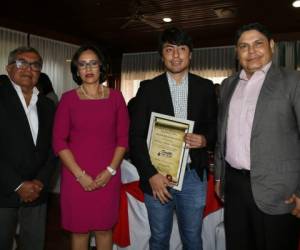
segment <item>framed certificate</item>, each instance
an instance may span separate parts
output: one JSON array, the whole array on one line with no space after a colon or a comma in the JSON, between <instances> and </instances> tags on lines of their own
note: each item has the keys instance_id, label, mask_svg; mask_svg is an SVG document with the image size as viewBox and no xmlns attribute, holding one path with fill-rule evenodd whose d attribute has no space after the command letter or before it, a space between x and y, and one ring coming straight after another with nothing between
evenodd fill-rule
<instances>
[{"instance_id":1,"label":"framed certificate","mask_svg":"<svg viewBox=\"0 0 300 250\"><path fill-rule=\"evenodd\" d=\"M189 149L185 145L184 137L186 133L192 133L194 124L194 121L187 120L152 112L148 132L147 143L152 164L153 164L157 171L168 178L173 184L173 188L180 191L181 190L187 162Z\"/></svg>"}]
</instances>

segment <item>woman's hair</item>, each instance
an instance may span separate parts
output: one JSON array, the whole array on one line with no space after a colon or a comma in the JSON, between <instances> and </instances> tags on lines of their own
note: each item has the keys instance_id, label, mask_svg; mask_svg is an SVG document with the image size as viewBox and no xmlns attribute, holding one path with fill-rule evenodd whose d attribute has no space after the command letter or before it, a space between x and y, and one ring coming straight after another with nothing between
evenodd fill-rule
<instances>
[{"instance_id":1,"label":"woman's hair","mask_svg":"<svg viewBox=\"0 0 300 250\"><path fill-rule=\"evenodd\" d=\"M87 45L82 45L75 53L73 56L71 63L71 71L73 79L78 85L81 85L82 84L82 80L79 75L78 72L78 65L77 67L78 60L82 53L88 50L90 50L94 52L97 56L100 62L99 71L100 69L100 76L99 83L103 83L107 78L108 68L107 61L104 55L100 49L96 46L92 44L85 44Z\"/></svg>"},{"instance_id":2,"label":"woman's hair","mask_svg":"<svg viewBox=\"0 0 300 250\"><path fill-rule=\"evenodd\" d=\"M5 83L9 83L10 81L7 75L1 74L0 77L0 85L4 84Z\"/></svg>"},{"instance_id":3,"label":"woman's hair","mask_svg":"<svg viewBox=\"0 0 300 250\"><path fill-rule=\"evenodd\" d=\"M54 90L50 79L47 74L43 73L41 73L38 81L37 86L36 86L41 94L46 95L51 92L54 92Z\"/></svg>"}]
</instances>

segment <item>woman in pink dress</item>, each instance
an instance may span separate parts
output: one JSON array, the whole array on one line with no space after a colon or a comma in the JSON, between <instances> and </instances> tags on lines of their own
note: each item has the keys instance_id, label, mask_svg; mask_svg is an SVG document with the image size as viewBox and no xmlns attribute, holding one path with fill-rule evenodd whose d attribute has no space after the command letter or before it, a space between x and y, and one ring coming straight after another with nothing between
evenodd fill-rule
<instances>
[{"instance_id":1,"label":"woman in pink dress","mask_svg":"<svg viewBox=\"0 0 300 250\"><path fill-rule=\"evenodd\" d=\"M53 148L63 162L61 181L61 204L62 228L72 232L72 250L88 250L89 232L95 232L97 249L112 249L112 228L117 223L121 183L119 167L128 143L128 126L129 120L126 105L120 92L102 85L106 78L106 61L101 51L95 46L86 45L79 48L73 57L71 67L73 78L79 87L63 94L56 113L53 135Z\"/></svg>"}]
</instances>

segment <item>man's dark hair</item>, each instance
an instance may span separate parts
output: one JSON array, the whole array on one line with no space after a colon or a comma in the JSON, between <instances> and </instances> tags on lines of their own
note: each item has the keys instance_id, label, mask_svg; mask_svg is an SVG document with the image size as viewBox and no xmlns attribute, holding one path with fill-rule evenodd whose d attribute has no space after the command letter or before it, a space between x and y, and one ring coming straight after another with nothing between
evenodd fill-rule
<instances>
[{"instance_id":1,"label":"man's dark hair","mask_svg":"<svg viewBox=\"0 0 300 250\"><path fill-rule=\"evenodd\" d=\"M39 56L39 61L41 64L42 66L43 62L42 57L40 55L38 51L34 48L30 47L22 46L23 47L19 47L10 52L8 58L8 65L14 63L15 60L17 59L18 55L25 53L34 53Z\"/></svg>"},{"instance_id":2,"label":"man's dark hair","mask_svg":"<svg viewBox=\"0 0 300 250\"><path fill-rule=\"evenodd\" d=\"M180 29L175 27L173 27L165 29L159 38L159 45L158 52L162 55L163 46L165 43L169 43L175 45L184 45L188 46L190 51L192 51L193 47L193 42L191 37L185 32Z\"/></svg>"},{"instance_id":3,"label":"man's dark hair","mask_svg":"<svg viewBox=\"0 0 300 250\"><path fill-rule=\"evenodd\" d=\"M247 31L254 30L255 30L261 33L265 36L266 36L269 42L272 38L272 35L270 31L263 25L257 22L253 23L252 23L244 25L237 30L235 35L235 39L234 41L236 45L242 34Z\"/></svg>"},{"instance_id":4,"label":"man's dark hair","mask_svg":"<svg viewBox=\"0 0 300 250\"><path fill-rule=\"evenodd\" d=\"M101 63L101 65L99 67L100 72L100 76L99 83L102 83L107 79L108 67L107 61L103 53L96 45L92 44L86 44L84 45L83 45L77 50L73 56L71 63L71 71L73 79L78 85L81 85L82 84L82 80L78 74L78 70L77 66L78 60L81 54L86 51L89 50L93 51L96 55Z\"/></svg>"}]
</instances>

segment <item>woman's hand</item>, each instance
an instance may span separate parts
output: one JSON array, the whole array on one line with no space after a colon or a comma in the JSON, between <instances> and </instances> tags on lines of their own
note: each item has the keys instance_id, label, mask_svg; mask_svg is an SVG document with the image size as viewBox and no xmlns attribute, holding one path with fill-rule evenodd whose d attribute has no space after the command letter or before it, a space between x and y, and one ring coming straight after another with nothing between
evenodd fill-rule
<instances>
[{"instance_id":1,"label":"woman's hand","mask_svg":"<svg viewBox=\"0 0 300 250\"><path fill-rule=\"evenodd\" d=\"M97 187L105 187L110 180L112 176L112 174L106 169L102 171L101 171L95 179L95 184L96 182Z\"/></svg>"},{"instance_id":2,"label":"woman's hand","mask_svg":"<svg viewBox=\"0 0 300 250\"><path fill-rule=\"evenodd\" d=\"M92 178L92 177L85 173L84 175L80 176L80 178L78 178L78 181L81 185L85 191L92 191L96 189L97 187L96 183Z\"/></svg>"}]
</instances>

